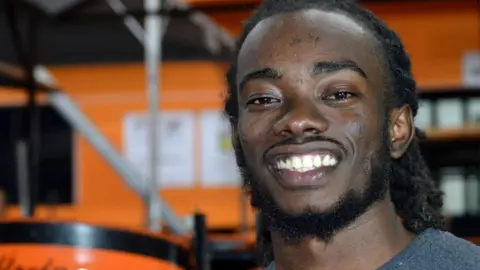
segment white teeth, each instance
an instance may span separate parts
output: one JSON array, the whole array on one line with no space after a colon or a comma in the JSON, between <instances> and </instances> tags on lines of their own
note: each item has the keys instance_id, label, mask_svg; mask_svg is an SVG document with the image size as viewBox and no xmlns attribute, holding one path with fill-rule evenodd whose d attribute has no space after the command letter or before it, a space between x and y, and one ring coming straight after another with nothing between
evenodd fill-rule
<instances>
[{"instance_id":1,"label":"white teeth","mask_svg":"<svg viewBox=\"0 0 480 270\"><path fill-rule=\"evenodd\" d=\"M326 155L328 156L325 156L322 162L324 165L325 166L330 166L330 156Z\"/></svg>"},{"instance_id":2,"label":"white teeth","mask_svg":"<svg viewBox=\"0 0 480 270\"><path fill-rule=\"evenodd\" d=\"M313 158L310 156L303 156L302 161L302 165L303 167L307 167L308 168L313 167Z\"/></svg>"},{"instance_id":3,"label":"white teeth","mask_svg":"<svg viewBox=\"0 0 480 270\"><path fill-rule=\"evenodd\" d=\"M316 169L322 167L331 167L337 165L338 161L336 157L332 155L327 154L325 155L312 155L292 156L278 161L276 165L277 169L289 170L294 171L304 172Z\"/></svg>"},{"instance_id":4,"label":"white teeth","mask_svg":"<svg viewBox=\"0 0 480 270\"><path fill-rule=\"evenodd\" d=\"M330 166L335 166L338 162L335 158L331 158L330 161Z\"/></svg>"},{"instance_id":5,"label":"white teeth","mask_svg":"<svg viewBox=\"0 0 480 270\"><path fill-rule=\"evenodd\" d=\"M292 164L294 169L298 170L302 168L302 159L300 157L296 157L296 156L292 158Z\"/></svg>"},{"instance_id":6,"label":"white teeth","mask_svg":"<svg viewBox=\"0 0 480 270\"><path fill-rule=\"evenodd\" d=\"M285 162L286 167L285 168L285 169L289 168L287 169L292 169L293 168L292 164L292 160L291 159L287 159Z\"/></svg>"},{"instance_id":7,"label":"white teeth","mask_svg":"<svg viewBox=\"0 0 480 270\"><path fill-rule=\"evenodd\" d=\"M319 167L322 166L322 159L319 155L315 155L314 158L313 162L315 167Z\"/></svg>"}]
</instances>

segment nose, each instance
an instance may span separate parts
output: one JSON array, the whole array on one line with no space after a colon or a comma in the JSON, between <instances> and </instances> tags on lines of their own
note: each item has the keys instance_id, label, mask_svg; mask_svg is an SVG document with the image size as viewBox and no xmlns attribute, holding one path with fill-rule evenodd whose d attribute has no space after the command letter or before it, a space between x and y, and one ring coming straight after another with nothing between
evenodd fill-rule
<instances>
[{"instance_id":1,"label":"nose","mask_svg":"<svg viewBox=\"0 0 480 270\"><path fill-rule=\"evenodd\" d=\"M316 134L320 134L324 132L328 129L329 125L328 121L325 117L319 110L316 106L303 103L298 106L294 108L290 108L281 119L277 122L273 128L273 131L277 134L282 136L303 135L308 134L312 135Z\"/></svg>"}]
</instances>

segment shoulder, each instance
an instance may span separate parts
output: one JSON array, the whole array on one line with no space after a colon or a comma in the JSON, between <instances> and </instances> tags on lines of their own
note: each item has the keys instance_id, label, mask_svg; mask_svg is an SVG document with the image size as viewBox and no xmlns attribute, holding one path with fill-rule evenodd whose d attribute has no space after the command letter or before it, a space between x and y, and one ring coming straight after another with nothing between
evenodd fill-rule
<instances>
[{"instance_id":1,"label":"shoulder","mask_svg":"<svg viewBox=\"0 0 480 270\"><path fill-rule=\"evenodd\" d=\"M265 270L275 270L275 265L273 261L272 263L265 268Z\"/></svg>"},{"instance_id":2,"label":"shoulder","mask_svg":"<svg viewBox=\"0 0 480 270\"><path fill-rule=\"evenodd\" d=\"M438 244L438 248L449 250L460 250L476 255L480 255L480 247L470 242L455 236L449 232L434 230L428 234L432 242Z\"/></svg>"},{"instance_id":3,"label":"shoulder","mask_svg":"<svg viewBox=\"0 0 480 270\"><path fill-rule=\"evenodd\" d=\"M463 239L461 239L448 232L432 229L429 229L419 234L405 250L398 254L382 267L382 270L392 269L399 270L434 270L476 270L480 269L480 247L477 246Z\"/></svg>"},{"instance_id":4,"label":"shoulder","mask_svg":"<svg viewBox=\"0 0 480 270\"><path fill-rule=\"evenodd\" d=\"M432 230L424 236L428 237L427 245L423 245L429 252L427 256L438 262L441 262L452 265L452 269L458 269L454 267L462 267L462 269L480 269L480 247L463 239L459 238L448 232Z\"/></svg>"}]
</instances>

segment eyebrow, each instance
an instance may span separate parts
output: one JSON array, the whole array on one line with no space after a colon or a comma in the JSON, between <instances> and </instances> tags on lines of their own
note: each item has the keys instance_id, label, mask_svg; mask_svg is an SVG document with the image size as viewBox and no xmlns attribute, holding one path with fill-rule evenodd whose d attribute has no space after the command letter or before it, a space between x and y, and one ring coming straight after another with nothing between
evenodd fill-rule
<instances>
[{"instance_id":1,"label":"eyebrow","mask_svg":"<svg viewBox=\"0 0 480 270\"><path fill-rule=\"evenodd\" d=\"M315 62L312 74L314 76L327 74L337 72L341 70L345 70L345 69L354 71L355 72L362 76L362 77L367 78L367 77L366 73L362 70L356 62L349 60L343 60L339 61L327 61Z\"/></svg>"},{"instance_id":2,"label":"eyebrow","mask_svg":"<svg viewBox=\"0 0 480 270\"><path fill-rule=\"evenodd\" d=\"M362 76L362 77L367 78L366 74L359 66L356 62L349 60L342 60L338 61L323 61L317 62L313 65L313 69L311 75L314 76L329 74L343 70L350 70L355 72ZM251 72L244 76L239 85L239 89L242 90L247 83L252 80L259 79L264 79L279 80L282 76L281 72L272 68L264 68Z\"/></svg>"},{"instance_id":3,"label":"eyebrow","mask_svg":"<svg viewBox=\"0 0 480 270\"><path fill-rule=\"evenodd\" d=\"M282 76L282 74L278 71L272 68L265 68L258 70L248 73L241 81L239 85L239 89L242 90L247 83L252 80L259 79L266 79L279 80Z\"/></svg>"}]
</instances>

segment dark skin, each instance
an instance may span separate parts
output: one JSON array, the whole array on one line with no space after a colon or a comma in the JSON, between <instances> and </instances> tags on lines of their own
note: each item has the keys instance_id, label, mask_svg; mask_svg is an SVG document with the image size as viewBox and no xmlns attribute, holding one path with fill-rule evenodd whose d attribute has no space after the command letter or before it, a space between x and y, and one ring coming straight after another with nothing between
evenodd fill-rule
<instances>
[{"instance_id":1,"label":"dark skin","mask_svg":"<svg viewBox=\"0 0 480 270\"><path fill-rule=\"evenodd\" d=\"M361 193L369 181L369 171L371 162L382 145L380 132L385 115L386 86L387 78L379 47L372 35L356 22L340 14L315 10L281 14L262 21L248 36L240 51L237 77L239 93L239 114L238 125L233 127L259 185L270 193L278 207L292 215L299 214L310 208L320 212L329 210L350 190ZM277 233L272 233L276 270L305 269L375 269L383 265L408 245L414 236L406 230L398 219L387 191L386 196L374 204L355 221L336 233L328 243L316 238L303 238L297 243L288 243ZM342 158L334 171L324 176L323 184L297 190L287 189L279 183L272 172L271 163L268 157L273 145L290 138L301 140L319 134L327 139L308 144L313 148L318 147L337 150ZM390 157L396 159L403 155L414 135L413 122L411 111L408 106L394 109L388 118L390 141ZM293 145L283 149L295 151L300 145Z\"/></svg>"}]
</instances>

